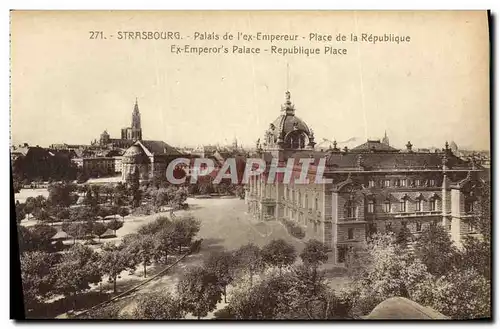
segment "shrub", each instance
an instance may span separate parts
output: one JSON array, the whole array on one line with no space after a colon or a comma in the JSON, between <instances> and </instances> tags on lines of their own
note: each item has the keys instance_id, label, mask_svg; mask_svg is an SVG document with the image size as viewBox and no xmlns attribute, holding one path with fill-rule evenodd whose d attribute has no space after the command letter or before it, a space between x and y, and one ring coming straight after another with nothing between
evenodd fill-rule
<instances>
[{"instance_id":1,"label":"shrub","mask_svg":"<svg viewBox=\"0 0 500 329\"><path fill-rule=\"evenodd\" d=\"M305 237L305 233L301 226L296 223L293 221L286 219L281 219L281 221L285 226L288 232L294 237L299 239L303 239Z\"/></svg>"}]
</instances>

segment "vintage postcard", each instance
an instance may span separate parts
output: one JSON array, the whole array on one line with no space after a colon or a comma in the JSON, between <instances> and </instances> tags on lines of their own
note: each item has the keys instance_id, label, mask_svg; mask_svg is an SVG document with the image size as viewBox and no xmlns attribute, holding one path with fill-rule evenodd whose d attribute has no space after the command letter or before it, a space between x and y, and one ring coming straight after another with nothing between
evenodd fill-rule
<instances>
[{"instance_id":1,"label":"vintage postcard","mask_svg":"<svg viewBox=\"0 0 500 329\"><path fill-rule=\"evenodd\" d=\"M11 291L22 303L13 317L31 319L252 320L491 319L490 90L490 16L484 11L12 11L11 16L11 119L12 231L11 252L19 268L11 268Z\"/></svg>"}]
</instances>

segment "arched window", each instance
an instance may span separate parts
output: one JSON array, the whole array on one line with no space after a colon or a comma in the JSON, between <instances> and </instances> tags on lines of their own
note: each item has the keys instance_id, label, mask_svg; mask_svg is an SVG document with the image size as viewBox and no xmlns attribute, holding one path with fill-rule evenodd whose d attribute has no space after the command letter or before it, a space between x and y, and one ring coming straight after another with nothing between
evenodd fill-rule
<instances>
[{"instance_id":1,"label":"arched window","mask_svg":"<svg viewBox=\"0 0 500 329\"><path fill-rule=\"evenodd\" d=\"M421 212L424 211L424 201L423 199L419 199L418 201L417 199L416 206L416 210L417 212Z\"/></svg>"},{"instance_id":2,"label":"arched window","mask_svg":"<svg viewBox=\"0 0 500 329\"><path fill-rule=\"evenodd\" d=\"M389 213L391 212L391 204L389 200L386 200L384 203L384 212Z\"/></svg>"},{"instance_id":3,"label":"arched window","mask_svg":"<svg viewBox=\"0 0 500 329\"><path fill-rule=\"evenodd\" d=\"M355 204L353 200L348 200L346 204L346 217L349 218L355 218L356 216L356 208Z\"/></svg>"},{"instance_id":4,"label":"arched window","mask_svg":"<svg viewBox=\"0 0 500 329\"><path fill-rule=\"evenodd\" d=\"M369 213L374 213L374 202L373 200L369 200L368 202L367 211Z\"/></svg>"}]
</instances>

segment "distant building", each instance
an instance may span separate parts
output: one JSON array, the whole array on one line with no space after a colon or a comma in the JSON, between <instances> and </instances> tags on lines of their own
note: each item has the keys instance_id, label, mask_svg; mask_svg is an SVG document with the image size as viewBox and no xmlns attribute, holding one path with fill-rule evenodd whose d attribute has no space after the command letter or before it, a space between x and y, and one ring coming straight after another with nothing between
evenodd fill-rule
<instances>
[{"instance_id":1,"label":"distant building","mask_svg":"<svg viewBox=\"0 0 500 329\"><path fill-rule=\"evenodd\" d=\"M387 133L385 130L384 137L382 140L382 143L388 146L390 145L388 135L387 137Z\"/></svg>"},{"instance_id":2,"label":"distant building","mask_svg":"<svg viewBox=\"0 0 500 329\"><path fill-rule=\"evenodd\" d=\"M121 163L122 181L125 182L129 182L134 179L136 174L140 181L153 181L159 179L164 179L166 176L166 169L169 163L174 159L183 155L179 151L166 143L162 141L142 140L134 143L131 147L127 149L123 155Z\"/></svg>"},{"instance_id":3,"label":"distant building","mask_svg":"<svg viewBox=\"0 0 500 329\"><path fill-rule=\"evenodd\" d=\"M75 158L72 160L77 166L81 171L87 174L92 177L100 177L113 175L116 173L115 164L115 158L111 157L86 157L84 158Z\"/></svg>"},{"instance_id":4,"label":"distant building","mask_svg":"<svg viewBox=\"0 0 500 329\"><path fill-rule=\"evenodd\" d=\"M305 239L316 239L326 244L334 253L333 263L344 264L350 248L363 245L372 233L390 231L398 233L405 226L414 234L419 234L428 225L441 224L450 234L453 241L459 246L463 236L478 233L470 221L477 209L482 182L478 177L484 168L456 157L446 145L443 150L433 153L418 153L413 150L413 146L409 141L403 152L377 140L371 140L350 150L335 147L325 152L316 152L313 131L295 115L295 109L287 92L285 102L282 106L282 114L273 122L265 133L263 142L257 141L257 155L266 162L268 170L273 160L278 161L280 167L286 167L287 159L294 158L295 164L292 175L292 181L299 176L302 169L298 159L309 158L314 160L308 171L310 184L284 184L281 176L268 183L269 170L258 176L252 176L246 187L246 199L249 213L261 220L287 219L301 226L306 233ZM323 177L331 179L332 183L313 183L321 158L325 161Z\"/></svg>"},{"instance_id":5,"label":"distant building","mask_svg":"<svg viewBox=\"0 0 500 329\"><path fill-rule=\"evenodd\" d=\"M111 138L109 133L105 129L101 134L99 138L99 145L102 147L109 147L120 148L125 149L130 147L137 141L142 139L141 116L139 110L137 98L132 113L131 127L126 127L121 129L121 139Z\"/></svg>"}]
</instances>

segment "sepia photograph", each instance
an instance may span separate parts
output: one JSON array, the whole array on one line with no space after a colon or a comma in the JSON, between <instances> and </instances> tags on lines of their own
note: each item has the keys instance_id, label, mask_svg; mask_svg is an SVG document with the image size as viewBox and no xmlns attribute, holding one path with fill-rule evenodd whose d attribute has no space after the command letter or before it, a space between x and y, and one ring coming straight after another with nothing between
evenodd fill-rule
<instances>
[{"instance_id":1,"label":"sepia photograph","mask_svg":"<svg viewBox=\"0 0 500 329\"><path fill-rule=\"evenodd\" d=\"M330 320L492 320L491 141L491 14L487 11L310 11L10 10L10 174L11 186L10 295L19 301L11 319L116 320Z\"/></svg>"}]
</instances>

